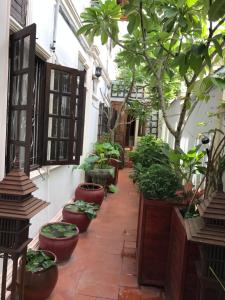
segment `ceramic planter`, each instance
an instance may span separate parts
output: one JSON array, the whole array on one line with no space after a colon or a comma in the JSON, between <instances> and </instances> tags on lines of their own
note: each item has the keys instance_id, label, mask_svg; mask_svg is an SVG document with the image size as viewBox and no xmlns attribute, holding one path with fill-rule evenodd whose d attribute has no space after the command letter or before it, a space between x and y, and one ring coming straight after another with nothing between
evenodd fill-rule
<instances>
[{"instance_id":1,"label":"ceramic planter","mask_svg":"<svg viewBox=\"0 0 225 300\"><path fill-rule=\"evenodd\" d=\"M75 191L75 200L83 200L90 203L94 203L100 205L101 205L104 198L105 193L104 191L104 187L98 184L92 183L83 183L79 185L78 186Z\"/></svg>"},{"instance_id":2,"label":"ceramic planter","mask_svg":"<svg viewBox=\"0 0 225 300\"><path fill-rule=\"evenodd\" d=\"M113 166L108 167L110 168L100 169L96 168L91 170L87 172L88 174L86 175L90 176L91 180L91 182L102 185L102 186L106 188L111 184L113 184L115 176L115 167Z\"/></svg>"},{"instance_id":3,"label":"ceramic planter","mask_svg":"<svg viewBox=\"0 0 225 300\"><path fill-rule=\"evenodd\" d=\"M191 300L189 299L197 300L198 298L197 294L198 278L196 269L195 264L199 257L199 250L197 244L193 242L187 240L184 220L178 208L174 207L172 212L171 225L171 229L169 251L167 273L166 296L168 300Z\"/></svg>"},{"instance_id":4,"label":"ceramic planter","mask_svg":"<svg viewBox=\"0 0 225 300\"><path fill-rule=\"evenodd\" d=\"M44 270L32 273L33 272L27 271L25 269L24 276L24 300L45 300L49 297L53 290L57 282L58 276L58 270L57 265L54 265L49 268ZM45 251L47 255L53 258L55 258L54 259L56 263L56 257L53 252ZM19 280L20 282L20 277Z\"/></svg>"},{"instance_id":5,"label":"ceramic planter","mask_svg":"<svg viewBox=\"0 0 225 300\"><path fill-rule=\"evenodd\" d=\"M77 230L76 235L68 237L59 238L53 237L49 237L45 236L42 232L42 229L46 226L50 224L61 224L61 223L65 224L69 224L70 223L62 222L58 222L54 223L49 223L41 227L39 234L39 241L40 249L44 250L48 250L52 252L56 255L58 263L69 259L71 255L77 244L79 237L79 231L77 227Z\"/></svg>"},{"instance_id":6,"label":"ceramic planter","mask_svg":"<svg viewBox=\"0 0 225 300\"><path fill-rule=\"evenodd\" d=\"M145 199L142 194L140 197L137 240L137 258L138 280L139 284L148 285L163 286L164 288L166 281L166 273L168 258L169 243L171 226L171 220L172 210L175 204L164 200Z\"/></svg>"},{"instance_id":7,"label":"ceramic planter","mask_svg":"<svg viewBox=\"0 0 225 300\"><path fill-rule=\"evenodd\" d=\"M62 213L63 217L63 221L74 224L78 227L80 233L81 233L87 230L88 226L90 225L91 219L89 219L86 213L80 212L74 212L64 207Z\"/></svg>"}]
</instances>

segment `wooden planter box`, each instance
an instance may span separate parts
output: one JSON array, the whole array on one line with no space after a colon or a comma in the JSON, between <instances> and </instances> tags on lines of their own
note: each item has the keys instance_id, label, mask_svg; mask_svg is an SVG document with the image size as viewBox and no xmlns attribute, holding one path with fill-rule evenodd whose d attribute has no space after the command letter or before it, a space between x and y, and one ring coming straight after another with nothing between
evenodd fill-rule
<instances>
[{"instance_id":1,"label":"wooden planter box","mask_svg":"<svg viewBox=\"0 0 225 300\"><path fill-rule=\"evenodd\" d=\"M188 242L185 227L184 220L178 208L174 207L172 211L171 226L171 230L169 250L168 263L167 270L166 299L171 300L197 300L198 298L197 294L198 278L195 265L200 256L199 251L197 244L189 241Z\"/></svg>"},{"instance_id":2,"label":"wooden planter box","mask_svg":"<svg viewBox=\"0 0 225 300\"><path fill-rule=\"evenodd\" d=\"M175 204L160 200L146 200L141 194L140 200L139 211L137 242L137 262L138 280L139 284L148 285L165 286L169 244L171 221L172 210Z\"/></svg>"}]
</instances>

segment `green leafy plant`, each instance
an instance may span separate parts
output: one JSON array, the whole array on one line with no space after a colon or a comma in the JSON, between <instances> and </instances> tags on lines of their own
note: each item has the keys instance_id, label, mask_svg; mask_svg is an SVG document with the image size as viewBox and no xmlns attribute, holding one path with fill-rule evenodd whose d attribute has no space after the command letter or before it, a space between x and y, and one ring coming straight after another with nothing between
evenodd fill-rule
<instances>
[{"instance_id":1,"label":"green leafy plant","mask_svg":"<svg viewBox=\"0 0 225 300\"><path fill-rule=\"evenodd\" d=\"M158 139L152 135L146 135L141 138L137 145L136 150L129 153L129 157L130 157L134 164L134 169L133 176L134 180L138 181L139 179L139 175L141 175L141 173L144 173L146 168L148 168L153 164L162 164L169 165L169 160L168 156L169 150L170 149L168 144L163 142L162 140Z\"/></svg>"},{"instance_id":2,"label":"green leafy plant","mask_svg":"<svg viewBox=\"0 0 225 300\"><path fill-rule=\"evenodd\" d=\"M143 193L146 198L161 199L166 199L168 200L176 198L176 192L180 187L180 179L177 175L173 170L173 169L166 165L154 164L153 164L141 174L138 183L140 191Z\"/></svg>"},{"instance_id":3,"label":"green leafy plant","mask_svg":"<svg viewBox=\"0 0 225 300\"><path fill-rule=\"evenodd\" d=\"M41 233L47 237L54 238L62 238L75 236L78 233L76 225L72 224L58 223L50 223L52 224L48 224L42 228Z\"/></svg>"},{"instance_id":4,"label":"green leafy plant","mask_svg":"<svg viewBox=\"0 0 225 300\"><path fill-rule=\"evenodd\" d=\"M169 159L175 170L177 170L184 181L184 184L188 183L192 181L192 176L195 174L205 174L207 169L203 164L203 160L206 154L206 151L200 151L201 145L197 145L199 146L196 146L191 149L186 153L180 149L178 150L171 150L169 154Z\"/></svg>"},{"instance_id":5,"label":"green leafy plant","mask_svg":"<svg viewBox=\"0 0 225 300\"><path fill-rule=\"evenodd\" d=\"M108 188L109 192L114 193L116 193L118 191L118 187L113 184L110 184Z\"/></svg>"},{"instance_id":6,"label":"green leafy plant","mask_svg":"<svg viewBox=\"0 0 225 300\"><path fill-rule=\"evenodd\" d=\"M118 147L113 144L108 142L103 142L105 143L96 143L94 147L94 153L98 156L102 156L100 155L104 154L104 157L109 158L118 158L120 155L120 151L119 153Z\"/></svg>"},{"instance_id":7,"label":"green leafy plant","mask_svg":"<svg viewBox=\"0 0 225 300\"><path fill-rule=\"evenodd\" d=\"M89 217L87 218L92 219L96 218L97 214L96 212L99 208L100 206L96 204L92 203L89 203L82 200L77 200L73 203L69 204L65 206L65 210L66 209L72 212L80 212L84 213Z\"/></svg>"},{"instance_id":8,"label":"green leafy plant","mask_svg":"<svg viewBox=\"0 0 225 300\"><path fill-rule=\"evenodd\" d=\"M41 271L49 268L52 266L56 265L54 258L51 257L46 254L45 251L40 250L36 251L30 249L27 251L26 258L26 271L32 272L33 273Z\"/></svg>"}]
</instances>

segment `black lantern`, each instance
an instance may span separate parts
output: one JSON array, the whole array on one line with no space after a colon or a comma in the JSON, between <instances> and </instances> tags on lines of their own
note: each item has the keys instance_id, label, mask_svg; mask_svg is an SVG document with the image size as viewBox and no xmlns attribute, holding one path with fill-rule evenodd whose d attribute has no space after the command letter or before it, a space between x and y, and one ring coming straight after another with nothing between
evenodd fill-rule
<instances>
[{"instance_id":1,"label":"black lantern","mask_svg":"<svg viewBox=\"0 0 225 300\"><path fill-rule=\"evenodd\" d=\"M98 66L99 67L96 67L95 71L95 75L98 79L102 74L102 68Z\"/></svg>"}]
</instances>

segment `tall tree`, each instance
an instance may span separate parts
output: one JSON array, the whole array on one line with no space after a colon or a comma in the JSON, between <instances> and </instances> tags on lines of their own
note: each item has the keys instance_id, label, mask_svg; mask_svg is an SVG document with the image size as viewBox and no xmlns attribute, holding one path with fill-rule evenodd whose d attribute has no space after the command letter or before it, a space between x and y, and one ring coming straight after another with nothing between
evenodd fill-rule
<instances>
[{"instance_id":1,"label":"tall tree","mask_svg":"<svg viewBox=\"0 0 225 300\"><path fill-rule=\"evenodd\" d=\"M159 103L165 123L175 140L175 148L179 148L181 139L182 133L190 115L194 109L198 101L207 99L207 91L213 84L221 88L225 88L225 82L221 75L216 75L215 70L223 64L223 50L225 43L225 0L127 0L124 6L118 6L116 0L109 0L103 1L99 0L99 4L94 7L88 7L81 16L85 25L78 31L92 38L99 35L103 44L107 43L109 37L115 45L119 45L122 50L120 54L127 66L144 65L144 69L147 73L150 80L152 89L155 93L155 98ZM175 77L183 86L183 92L178 95L181 102L181 108L177 125L171 124L168 115L168 90ZM123 16L127 17L127 26L128 34L120 38L118 23Z\"/></svg>"}]
</instances>

